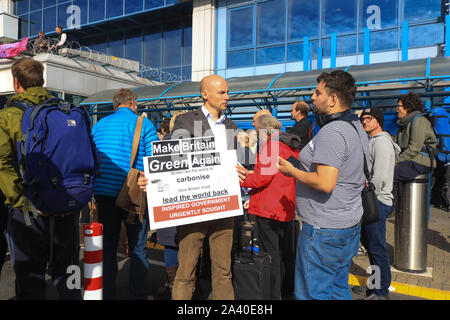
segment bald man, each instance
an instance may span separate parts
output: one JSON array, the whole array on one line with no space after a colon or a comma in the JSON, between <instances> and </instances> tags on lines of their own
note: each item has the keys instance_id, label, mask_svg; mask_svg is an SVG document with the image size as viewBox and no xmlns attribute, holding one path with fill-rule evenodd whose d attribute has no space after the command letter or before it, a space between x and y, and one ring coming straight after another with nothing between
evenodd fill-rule
<instances>
[{"instance_id":1,"label":"bald man","mask_svg":"<svg viewBox=\"0 0 450 320\"><path fill-rule=\"evenodd\" d=\"M231 251L233 239L234 218L222 219L190 224L177 227L177 237L179 241L178 263L179 263L172 291L172 300L190 300L194 289L196 268L200 252L206 235L208 235L210 251L212 280L212 300L234 300L234 292L232 284L231 265ZM225 150L237 149L237 127L232 120L226 118L224 112L227 108L229 98L228 93L228 84L221 76L211 75L203 78L200 85L200 92L204 102L201 108L178 116L175 121L174 128L172 132L172 139L208 136L214 136L216 144L216 149Z\"/></svg>"},{"instance_id":2,"label":"bald man","mask_svg":"<svg viewBox=\"0 0 450 320\"><path fill-rule=\"evenodd\" d=\"M232 150L237 148L237 141L236 137L237 131L237 127L232 120L226 118L224 113L227 108L229 98L228 93L228 85L225 79L217 75L209 75L202 79L200 85L200 92L204 102L201 108L184 114L176 118L172 134L173 139L185 138L207 136L215 136L216 148Z\"/></svg>"}]
</instances>

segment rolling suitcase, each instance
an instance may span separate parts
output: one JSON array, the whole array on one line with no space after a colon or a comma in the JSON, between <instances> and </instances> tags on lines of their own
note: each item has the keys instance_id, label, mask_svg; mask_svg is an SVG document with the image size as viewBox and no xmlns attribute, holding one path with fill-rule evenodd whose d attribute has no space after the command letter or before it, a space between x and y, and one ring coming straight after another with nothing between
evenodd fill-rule
<instances>
[{"instance_id":1,"label":"rolling suitcase","mask_svg":"<svg viewBox=\"0 0 450 320\"><path fill-rule=\"evenodd\" d=\"M233 272L233 285L236 300L266 300L270 299L270 277L271 257L267 253L255 252L254 247L254 241L251 241L251 250L242 249L247 246L242 244L242 231L251 231L251 239L254 239L254 229L246 227L240 226L237 229L237 241L238 243L236 252L234 256L232 272Z\"/></svg>"}]
</instances>

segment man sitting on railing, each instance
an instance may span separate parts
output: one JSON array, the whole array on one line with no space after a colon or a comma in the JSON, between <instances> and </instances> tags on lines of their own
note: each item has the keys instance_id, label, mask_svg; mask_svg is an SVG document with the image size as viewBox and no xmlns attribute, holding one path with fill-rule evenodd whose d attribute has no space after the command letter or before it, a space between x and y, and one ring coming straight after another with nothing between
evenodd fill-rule
<instances>
[{"instance_id":1,"label":"man sitting on railing","mask_svg":"<svg viewBox=\"0 0 450 320\"><path fill-rule=\"evenodd\" d=\"M47 52L48 50L49 44L49 40L45 37L45 33L42 31L41 30L38 34L38 38L34 40L33 47L33 51L32 51L35 55L40 53Z\"/></svg>"},{"instance_id":2,"label":"man sitting on railing","mask_svg":"<svg viewBox=\"0 0 450 320\"><path fill-rule=\"evenodd\" d=\"M61 26L57 26L55 29L55 30L57 34L57 40L59 41L56 45L52 45L49 50L53 53L58 53L59 49L64 48L68 46L67 35L67 34L62 32L62 28Z\"/></svg>"}]
</instances>

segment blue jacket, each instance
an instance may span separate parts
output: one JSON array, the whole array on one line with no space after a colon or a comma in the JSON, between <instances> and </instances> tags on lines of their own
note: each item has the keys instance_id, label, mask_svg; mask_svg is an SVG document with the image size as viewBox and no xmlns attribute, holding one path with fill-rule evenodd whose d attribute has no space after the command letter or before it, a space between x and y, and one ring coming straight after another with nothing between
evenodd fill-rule
<instances>
[{"instance_id":1,"label":"blue jacket","mask_svg":"<svg viewBox=\"0 0 450 320\"><path fill-rule=\"evenodd\" d=\"M115 113L104 118L95 124L92 130L93 139L99 151L100 159L100 176L96 177L94 188L94 194L99 195L104 195L113 197L117 197L121 189L130 168L131 151L132 147L134 132L138 116L130 109L123 107L118 109ZM144 118L143 126L141 133L139 146L134 166L138 170L144 171L143 164L143 156L151 156L151 142L159 139L152 122L148 119Z\"/></svg>"}]
</instances>

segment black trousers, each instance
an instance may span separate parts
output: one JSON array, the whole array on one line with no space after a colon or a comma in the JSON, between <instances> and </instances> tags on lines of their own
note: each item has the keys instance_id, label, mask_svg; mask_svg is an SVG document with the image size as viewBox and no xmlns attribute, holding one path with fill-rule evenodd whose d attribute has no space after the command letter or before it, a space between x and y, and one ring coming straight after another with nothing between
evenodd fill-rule
<instances>
[{"instance_id":1,"label":"black trousers","mask_svg":"<svg viewBox=\"0 0 450 320\"><path fill-rule=\"evenodd\" d=\"M399 190L399 184L404 181L409 181L415 179L417 176L431 172L431 168L419 164L409 160L407 161L401 162L396 165L394 169L393 192L394 198L394 202L393 209L397 211L398 207L401 203L401 193Z\"/></svg>"},{"instance_id":2,"label":"black trousers","mask_svg":"<svg viewBox=\"0 0 450 320\"><path fill-rule=\"evenodd\" d=\"M261 251L268 253L272 257L271 272L271 299L278 300L283 297L287 297L292 295L294 291L295 257L295 221L285 222L278 221L271 219L256 216L256 223L259 247Z\"/></svg>"},{"instance_id":3,"label":"black trousers","mask_svg":"<svg viewBox=\"0 0 450 320\"><path fill-rule=\"evenodd\" d=\"M444 208L448 208L450 204L449 193L449 189L450 171L441 161L437 160L437 165L434 171L434 182L431 191L431 197L430 202L436 206Z\"/></svg>"},{"instance_id":4,"label":"black trousers","mask_svg":"<svg viewBox=\"0 0 450 320\"><path fill-rule=\"evenodd\" d=\"M11 257L16 277L15 285L16 293L16 299L21 300L25 299L42 300L46 299L46 285L45 278L47 263L49 260L49 218L41 216L37 217L31 217L31 226L26 226L24 220L24 214L20 209L14 208L10 208L8 215L7 236L11 252ZM81 299L81 290L68 288L67 281L73 273L67 273L69 265L79 266L79 247L78 214L74 214L55 218L55 223L53 245L53 269L51 276L60 298L64 300L77 300Z\"/></svg>"},{"instance_id":5,"label":"black trousers","mask_svg":"<svg viewBox=\"0 0 450 320\"><path fill-rule=\"evenodd\" d=\"M130 255L130 265L128 281L130 298L134 300L146 299L148 295L148 287L147 283L148 279L149 264L147 257L146 241L149 227L146 212L143 224L139 220L139 216L135 216L134 224L126 223L128 215L128 213L115 205L116 198L102 195L94 195L97 202L98 217L99 222L103 224L103 300L110 300L115 299L116 295L116 290L115 281L118 273L117 248L119 241L122 222L125 222L125 226Z\"/></svg>"}]
</instances>

